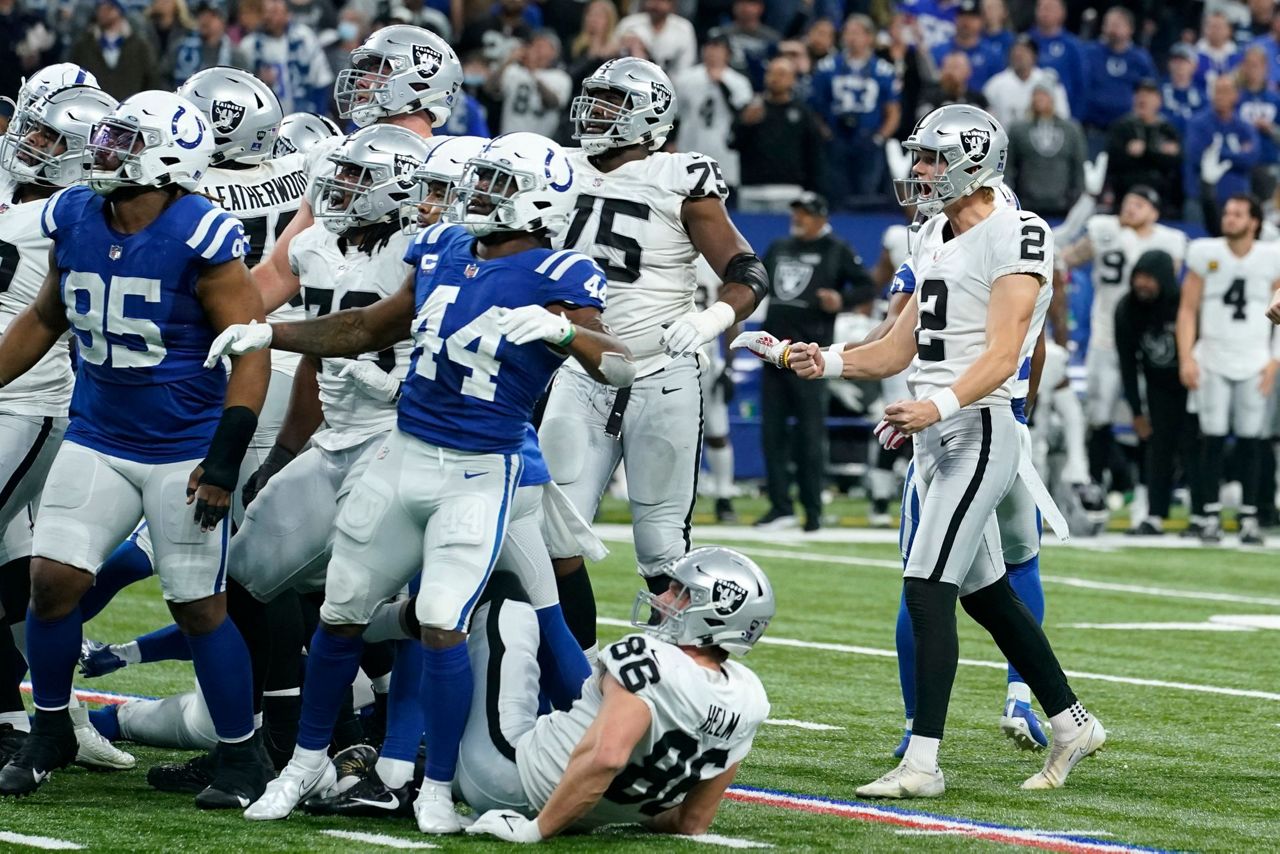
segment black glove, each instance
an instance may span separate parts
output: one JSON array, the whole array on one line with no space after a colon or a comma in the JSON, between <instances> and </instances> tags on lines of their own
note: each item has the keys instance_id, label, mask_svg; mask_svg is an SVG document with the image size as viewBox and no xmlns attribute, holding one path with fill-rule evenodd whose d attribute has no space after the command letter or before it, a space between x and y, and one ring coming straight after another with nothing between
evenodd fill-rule
<instances>
[{"instance_id":1,"label":"black glove","mask_svg":"<svg viewBox=\"0 0 1280 854\"><path fill-rule=\"evenodd\" d=\"M275 444L260 467L248 478L242 489L242 497L243 505L247 508L268 481L287 464L294 459L296 455L279 444Z\"/></svg>"}]
</instances>

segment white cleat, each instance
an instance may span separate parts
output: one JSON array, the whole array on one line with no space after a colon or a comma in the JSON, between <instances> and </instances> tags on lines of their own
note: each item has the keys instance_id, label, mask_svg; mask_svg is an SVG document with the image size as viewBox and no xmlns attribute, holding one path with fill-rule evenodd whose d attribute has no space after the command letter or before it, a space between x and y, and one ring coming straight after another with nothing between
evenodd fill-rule
<instances>
[{"instance_id":1,"label":"white cleat","mask_svg":"<svg viewBox=\"0 0 1280 854\"><path fill-rule=\"evenodd\" d=\"M462 819L455 810L450 785L424 780L413 806L414 812L419 830L424 833L440 835L460 833L463 829Z\"/></svg>"},{"instance_id":2,"label":"white cleat","mask_svg":"<svg viewBox=\"0 0 1280 854\"><path fill-rule=\"evenodd\" d=\"M74 728L78 744L76 763L96 768L116 770L125 770L135 768L136 758L131 754L115 747L90 724Z\"/></svg>"},{"instance_id":3,"label":"white cleat","mask_svg":"<svg viewBox=\"0 0 1280 854\"><path fill-rule=\"evenodd\" d=\"M244 818L254 821L285 819L302 802L311 796L328 797L336 791L337 775L332 762L326 759L319 770L306 769L292 759L277 778L269 783L262 796L244 811Z\"/></svg>"},{"instance_id":4,"label":"white cleat","mask_svg":"<svg viewBox=\"0 0 1280 854\"><path fill-rule=\"evenodd\" d=\"M1021 788L1028 790L1053 789L1063 786L1068 775L1072 769L1080 760L1097 752L1106 742L1106 731L1097 719L1091 717L1087 725L1080 730L1072 740L1062 741L1055 735L1048 757L1042 770L1024 781Z\"/></svg>"},{"instance_id":5,"label":"white cleat","mask_svg":"<svg viewBox=\"0 0 1280 854\"><path fill-rule=\"evenodd\" d=\"M896 799L934 797L941 796L945 790L944 776L939 767L931 771L923 771L909 764L904 758L897 767L874 782L859 787L856 791L857 797L872 798L891 798Z\"/></svg>"}]
</instances>

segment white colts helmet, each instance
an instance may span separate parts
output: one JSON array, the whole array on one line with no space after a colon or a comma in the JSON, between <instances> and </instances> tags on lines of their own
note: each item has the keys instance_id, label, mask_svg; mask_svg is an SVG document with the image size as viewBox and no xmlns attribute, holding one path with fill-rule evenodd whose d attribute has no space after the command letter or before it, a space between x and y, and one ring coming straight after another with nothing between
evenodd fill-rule
<instances>
[{"instance_id":1,"label":"white colts helmet","mask_svg":"<svg viewBox=\"0 0 1280 854\"><path fill-rule=\"evenodd\" d=\"M177 90L177 94L189 100L199 108L212 127L215 150L211 165L232 162L256 164L269 158L275 145L283 115L277 96L266 84L250 73L234 67L216 66L201 71L192 76Z\"/></svg>"},{"instance_id":2,"label":"white colts helmet","mask_svg":"<svg viewBox=\"0 0 1280 854\"><path fill-rule=\"evenodd\" d=\"M461 177L467 163L479 153L490 140L484 137L472 136L443 137L431 150L427 158L415 173L416 191L414 199L403 207L401 213L402 230L409 234L417 233L419 227L419 205L428 204L433 208L443 210L453 188Z\"/></svg>"},{"instance_id":3,"label":"white colts helmet","mask_svg":"<svg viewBox=\"0 0 1280 854\"><path fill-rule=\"evenodd\" d=\"M952 104L936 109L921 119L902 147L914 153L918 164L922 152L932 153L934 161L928 177L917 176L914 166L908 177L893 182L901 206L915 205L926 216L935 215L957 199L970 195L981 187L997 188L1002 185L1009 144L1007 133L997 120L984 110L970 105Z\"/></svg>"},{"instance_id":4,"label":"white colts helmet","mask_svg":"<svg viewBox=\"0 0 1280 854\"><path fill-rule=\"evenodd\" d=\"M80 85L63 89L32 101L15 115L8 131L0 142L0 163L21 183L31 183L55 187L68 187L83 180L88 168L86 149L94 125L116 108L118 103L112 96L92 86Z\"/></svg>"},{"instance_id":5,"label":"white colts helmet","mask_svg":"<svg viewBox=\"0 0 1280 854\"><path fill-rule=\"evenodd\" d=\"M98 81L92 73L75 63L66 62L49 65L37 72L31 77L24 80L17 97L16 110L21 110L37 99L69 87L81 85L98 87Z\"/></svg>"},{"instance_id":6,"label":"white colts helmet","mask_svg":"<svg viewBox=\"0 0 1280 854\"><path fill-rule=\"evenodd\" d=\"M297 112L285 116L280 124L279 135L272 152L272 158L282 157L293 153L306 153L317 143L325 139L342 136L341 131L335 123L327 117L305 112Z\"/></svg>"},{"instance_id":7,"label":"white colts helmet","mask_svg":"<svg viewBox=\"0 0 1280 854\"><path fill-rule=\"evenodd\" d=\"M367 126L384 117L428 110L435 128L447 121L460 93L463 75L461 65L452 47L437 35L420 27L401 24L385 27L371 34L362 45L351 53L351 67L340 72L335 83L334 96L341 118L351 118L358 126Z\"/></svg>"},{"instance_id":8,"label":"white colts helmet","mask_svg":"<svg viewBox=\"0 0 1280 854\"><path fill-rule=\"evenodd\" d=\"M94 126L88 147L89 167L88 183L97 192L105 194L124 186L163 187L173 185L194 193L209 166L214 152L213 133L201 111L190 101L173 93L153 90L141 92L127 99Z\"/></svg>"},{"instance_id":9,"label":"white colts helmet","mask_svg":"<svg viewBox=\"0 0 1280 854\"><path fill-rule=\"evenodd\" d=\"M391 125L375 125L353 133L328 159L333 171L317 179L315 191L315 216L331 232L340 234L359 226L396 221L402 204L413 197L415 192L414 173L428 155L428 145L422 137L404 128Z\"/></svg>"},{"instance_id":10,"label":"white colts helmet","mask_svg":"<svg viewBox=\"0 0 1280 854\"><path fill-rule=\"evenodd\" d=\"M515 132L494 138L469 160L451 195L443 219L461 225L474 235L483 236L498 232L535 232L545 229L552 238L561 233L567 225L575 199L574 172L563 149L550 139L531 132Z\"/></svg>"},{"instance_id":11,"label":"white colts helmet","mask_svg":"<svg viewBox=\"0 0 1280 854\"><path fill-rule=\"evenodd\" d=\"M677 113L674 87L665 72L653 62L632 57L625 57L606 62L582 83L582 93L572 101L570 117L574 130L573 136L589 154L597 154L609 149L644 144L655 151L662 147L673 128Z\"/></svg>"}]
</instances>

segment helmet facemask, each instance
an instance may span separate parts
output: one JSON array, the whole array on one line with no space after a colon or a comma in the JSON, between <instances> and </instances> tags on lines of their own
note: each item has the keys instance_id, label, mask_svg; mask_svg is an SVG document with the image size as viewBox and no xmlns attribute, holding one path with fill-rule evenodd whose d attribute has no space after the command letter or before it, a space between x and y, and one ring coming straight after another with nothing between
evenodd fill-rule
<instances>
[{"instance_id":1,"label":"helmet facemask","mask_svg":"<svg viewBox=\"0 0 1280 854\"><path fill-rule=\"evenodd\" d=\"M410 198L402 202L399 213L402 233L415 234L421 230L437 223L448 205L455 182L449 177L425 170L420 168L414 175L414 188L411 192Z\"/></svg>"},{"instance_id":2,"label":"helmet facemask","mask_svg":"<svg viewBox=\"0 0 1280 854\"><path fill-rule=\"evenodd\" d=\"M464 227L471 234L481 237L500 232L531 231L541 227L537 224L521 223L516 208L516 198L522 191L536 188L537 180L534 174L515 169L509 165L476 158L468 161L462 176L452 188L447 203L449 220Z\"/></svg>"},{"instance_id":3,"label":"helmet facemask","mask_svg":"<svg viewBox=\"0 0 1280 854\"><path fill-rule=\"evenodd\" d=\"M123 186L162 186L142 181L142 167L139 155L149 147L162 144L157 133L121 118L109 117L96 124L86 149L86 158L88 165L88 183L95 192L106 194Z\"/></svg>"},{"instance_id":4,"label":"helmet facemask","mask_svg":"<svg viewBox=\"0 0 1280 854\"><path fill-rule=\"evenodd\" d=\"M17 114L0 144L0 161L19 181L47 186L67 186L82 178L83 161L73 175L63 175L64 167L61 158L74 144L83 151L83 140L68 140L64 134L42 122L28 109Z\"/></svg>"},{"instance_id":5,"label":"helmet facemask","mask_svg":"<svg viewBox=\"0 0 1280 854\"><path fill-rule=\"evenodd\" d=\"M316 205L315 215L330 232L341 234L356 227L390 220L389 214L376 215L371 198L372 191L380 185L396 180L397 176L388 174L389 170L382 166L370 166L347 160L336 160L332 175L317 178L315 192ZM412 192L406 188L406 194Z\"/></svg>"},{"instance_id":6,"label":"helmet facemask","mask_svg":"<svg viewBox=\"0 0 1280 854\"><path fill-rule=\"evenodd\" d=\"M575 97L571 104L570 118L573 128L573 136L588 153L597 154L609 149L646 143L651 149L655 149L665 142L665 134L659 141L643 123L646 117L642 114L650 105L650 99L636 92L588 82L583 87L584 94Z\"/></svg>"},{"instance_id":7,"label":"helmet facemask","mask_svg":"<svg viewBox=\"0 0 1280 854\"><path fill-rule=\"evenodd\" d=\"M351 57L351 67L340 72L335 83L334 98L341 118L354 118L357 124L369 124L382 115L381 105L391 99L389 82L392 76L405 68L408 62L404 57L384 54L367 50L355 50Z\"/></svg>"},{"instance_id":8,"label":"helmet facemask","mask_svg":"<svg viewBox=\"0 0 1280 854\"><path fill-rule=\"evenodd\" d=\"M937 214L953 201L968 195L978 188L979 183L972 173L978 168L959 146L938 150L930 149L908 143L906 147L916 155L910 171L907 177L894 180L895 193L900 206L906 207L915 206L918 212L928 217ZM954 161L958 164L954 167L949 165Z\"/></svg>"}]
</instances>

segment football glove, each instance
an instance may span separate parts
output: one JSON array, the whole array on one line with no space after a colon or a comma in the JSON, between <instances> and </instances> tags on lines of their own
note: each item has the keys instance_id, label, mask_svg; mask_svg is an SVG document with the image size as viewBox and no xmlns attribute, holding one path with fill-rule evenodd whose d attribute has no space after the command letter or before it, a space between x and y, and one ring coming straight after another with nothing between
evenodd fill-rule
<instances>
[{"instance_id":1,"label":"football glove","mask_svg":"<svg viewBox=\"0 0 1280 854\"><path fill-rule=\"evenodd\" d=\"M876 438L883 448L889 450L893 450L899 448L907 440L908 436L897 429L886 420L882 420L873 431Z\"/></svg>"},{"instance_id":2,"label":"football glove","mask_svg":"<svg viewBox=\"0 0 1280 854\"><path fill-rule=\"evenodd\" d=\"M742 332L730 344L731 349L745 348L764 361L780 368L787 368L786 357L790 344L789 340L779 340L766 331Z\"/></svg>"},{"instance_id":3,"label":"football glove","mask_svg":"<svg viewBox=\"0 0 1280 854\"><path fill-rule=\"evenodd\" d=\"M242 489L242 505L247 508L269 480L287 464L294 459L296 455L279 444L274 444L261 465L247 479Z\"/></svg>"},{"instance_id":4,"label":"football glove","mask_svg":"<svg viewBox=\"0 0 1280 854\"><path fill-rule=\"evenodd\" d=\"M401 382L369 360L339 359L325 359L325 367L334 370L337 378L348 380L365 395L386 403L391 403L397 399L401 391Z\"/></svg>"},{"instance_id":5,"label":"football glove","mask_svg":"<svg viewBox=\"0 0 1280 854\"><path fill-rule=\"evenodd\" d=\"M1103 150L1093 161L1086 160L1083 165L1084 185L1086 194L1095 198L1102 192L1105 182L1109 160L1109 154Z\"/></svg>"},{"instance_id":6,"label":"football glove","mask_svg":"<svg viewBox=\"0 0 1280 854\"><path fill-rule=\"evenodd\" d=\"M567 317L553 313L538 305L527 305L512 309L504 309L499 312L497 323L500 333L516 346L539 340L561 347L568 345L574 336L573 324Z\"/></svg>"},{"instance_id":7,"label":"football glove","mask_svg":"<svg viewBox=\"0 0 1280 854\"><path fill-rule=\"evenodd\" d=\"M536 820L527 818L516 811L499 809L485 812L470 826L466 829L466 833L474 835L490 835L505 841L519 843L534 843L541 842L543 838Z\"/></svg>"},{"instance_id":8,"label":"football glove","mask_svg":"<svg viewBox=\"0 0 1280 854\"><path fill-rule=\"evenodd\" d=\"M213 368L223 356L238 356L264 349L271 345L273 334L271 325L253 320L248 324L233 324L222 331L214 340L210 347L204 366L207 370Z\"/></svg>"},{"instance_id":9,"label":"football glove","mask_svg":"<svg viewBox=\"0 0 1280 854\"><path fill-rule=\"evenodd\" d=\"M724 302L717 302L706 310L688 312L670 324L663 333L660 340L668 355L675 356L684 355L695 351L719 336L733 324L736 318L733 308Z\"/></svg>"}]
</instances>

